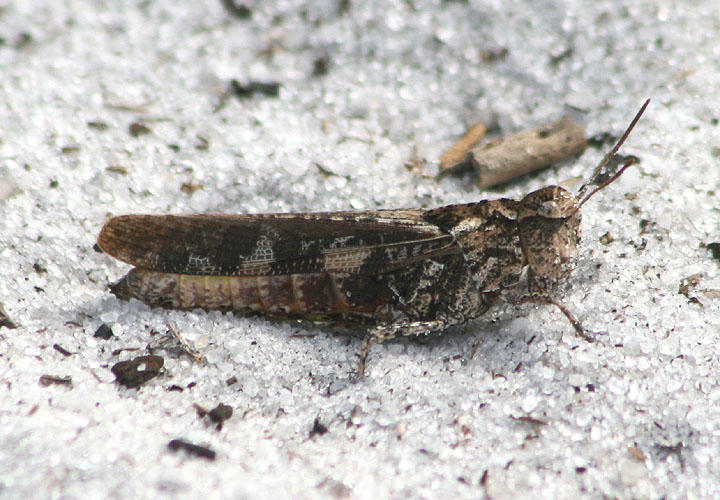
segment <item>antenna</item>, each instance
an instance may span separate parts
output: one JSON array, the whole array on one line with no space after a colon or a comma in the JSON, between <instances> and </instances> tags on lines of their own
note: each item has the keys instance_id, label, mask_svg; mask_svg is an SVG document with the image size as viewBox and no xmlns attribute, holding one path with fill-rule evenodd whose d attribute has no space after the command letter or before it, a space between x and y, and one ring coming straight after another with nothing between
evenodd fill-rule
<instances>
[{"instance_id":1,"label":"antenna","mask_svg":"<svg viewBox=\"0 0 720 500\"><path fill-rule=\"evenodd\" d=\"M603 159L595 169L591 177L590 181L581 187L578 196L582 198L573 214L579 210L582 205L586 202L596 193L615 181L623 172L638 160L634 157L630 157L623 166L608 180L604 182L598 187L591 191L588 195L584 196L585 192L592 183L598 178L602 171L614 157L629 135L649 104L651 99L647 99L642 106L622 136L611 150L605 155Z\"/></svg>"}]
</instances>

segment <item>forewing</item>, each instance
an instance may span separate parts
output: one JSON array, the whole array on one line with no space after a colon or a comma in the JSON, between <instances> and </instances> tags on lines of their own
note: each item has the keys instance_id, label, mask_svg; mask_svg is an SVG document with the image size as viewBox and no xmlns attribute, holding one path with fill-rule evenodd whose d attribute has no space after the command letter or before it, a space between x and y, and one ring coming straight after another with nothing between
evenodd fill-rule
<instances>
[{"instance_id":1,"label":"forewing","mask_svg":"<svg viewBox=\"0 0 720 500\"><path fill-rule=\"evenodd\" d=\"M460 251L451 235L422 218L423 210L382 210L363 212L334 212L294 214L228 215L129 215L112 218L105 224L98 238L98 246L108 254L140 268L171 273L205 275L272 275L326 272L345 272L363 274L377 274L435 255Z\"/></svg>"}]
</instances>

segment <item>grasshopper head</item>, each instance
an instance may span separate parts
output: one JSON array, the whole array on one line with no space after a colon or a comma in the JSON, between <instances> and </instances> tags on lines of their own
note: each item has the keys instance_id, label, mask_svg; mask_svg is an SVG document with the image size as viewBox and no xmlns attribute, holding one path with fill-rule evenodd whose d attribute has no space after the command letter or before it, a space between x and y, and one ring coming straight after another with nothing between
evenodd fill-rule
<instances>
[{"instance_id":1,"label":"grasshopper head","mask_svg":"<svg viewBox=\"0 0 720 500\"><path fill-rule=\"evenodd\" d=\"M580 208L594 195L616 180L626 170L638 160L631 156L617 159L624 161L624 165L606 180L600 180L603 170L616 158L616 154L640 118L650 102L648 98L621 137L596 168L589 182L581 187L577 198L560 186L549 186L530 193L522 199L518 208L517 223L523 255L529 267L530 287L538 286L541 291L547 291L554 287L560 279L572 269L580 238L579 230L581 221ZM587 193L593 183L598 186Z\"/></svg>"},{"instance_id":2,"label":"grasshopper head","mask_svg":"<svg viewBox=\"0 0 720 500\"><path fill-rule=\"evenodd\" d=\"M570 192L559 186L549 186L530 193L523 198L518 209L518 229L523 255L530 269L531 285L538 285L544 290L552 288L553 284L569 273L572 268L580 239L579 231L581 218L577 200Z\"/></svg>"}]
</instances>

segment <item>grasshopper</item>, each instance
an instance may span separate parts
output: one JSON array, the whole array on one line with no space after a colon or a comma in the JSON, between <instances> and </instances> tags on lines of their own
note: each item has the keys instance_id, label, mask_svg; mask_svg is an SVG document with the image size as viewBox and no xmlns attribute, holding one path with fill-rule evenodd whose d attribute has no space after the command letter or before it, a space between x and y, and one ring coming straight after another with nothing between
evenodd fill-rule
<instances>
[{"instance_id":1,"label":"grasshopper","mask_svg":"<svg viewBox=\"0 0 720 500\"><path fill-rule=\"evenodd\" d=\"M214 310L366 325L357 374L363 376L368 355L373 345L395 337L438 331L479 317L501 298L517 304L530 302L557 306L581 337L591 340L578 320L556 297L557 286L568 277L574 265L580 238L581 207L595 194L619 177L636 160L630 157L619 170L604 181L600 179L648 105L646 101L621 138L596 168L589 182L582 186L577 196L560 186L543 187L518 200L505 198L426 209L413 209L243 215L127 215L111 218L100 231L98 246L112 256L135 267L110 289L120 299L135 298L153 307Z\"/></svg>"}]
</instances>

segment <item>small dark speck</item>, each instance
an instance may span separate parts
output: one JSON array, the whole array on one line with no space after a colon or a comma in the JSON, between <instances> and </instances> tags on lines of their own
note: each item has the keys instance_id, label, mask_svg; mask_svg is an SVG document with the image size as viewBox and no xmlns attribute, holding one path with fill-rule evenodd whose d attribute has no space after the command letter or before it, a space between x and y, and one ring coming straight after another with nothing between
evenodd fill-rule
<instances>
[{"instance_id":1,"label":"small dark speck","mask_svg":"<svg viewBox=\"0 0 720 500\"><path fill-rule=\"evenodd\" d=\"M480 480L480 484L481 486L485 486L487 484L488 474L488 469L485 469L482 474Z\"/></svg>"},{"instance_id":2,"label":"small dark speck","mask_svg":"<svg viewBox=\"0 0 720 500\"><path fill-rule=\"evenodd\" d=\"M128 130L131 136L136 137L149 134L151 130L148 126L142 123L138 122L134 122L129 125Z\"/></svg>"},{"instance_id":3,"label":"small dark speck","mask_svg":"<svg viewBox=\"0 0 720 500\"><path fill-rule=\"evenodd\" d=\"M309 434L310 439L316 435L323 435L327 433L328 431L327 427L323 424L320 421L319 417L314 420L313 426Z\"/></svg>"},{"instance_id":4,"label":"small dark speck","mask_svg":"<svg viewBox=\"0 0 720 500\"><path fill-rule=\"evenodd\" d=\"M187 454L210 460L215 460L216 456L216 452L207 447L194 444L184 440L178 439L173 439L168 444L168 448L173 451L177 451L181 450L186 452Z\"/></svg>"},{"instance_id":5,"label":"small dark speck","mask_svg":"<svg viewBox=\"0 0 720 500\"><path fill-rule=\"evenodd\" d=\"M557 66L566 59L570 57L574 52L572 46L555 55L552 55L550 59L550 65Z\"/></svg>"},{"instance_id":6,"label":"small dark speck","mask_svg":"<svg viewBox=\"0 0 720 500\"><path fill-rule=\"evenodd\" d=\"M186 182L181 184L181 188L180 186L181 191L187 194L191 194L198 190L204 189L202 184Z\"/></svg>"},{"instance_id":7,"label":"small dark speck","mask_svg":"<svg viewBox=\"0 0 720 500\"><path fill-rule=\"evenodd\" d=\"M221 2L226 11L233 16L240 19L247 19L251 17L252 13L251 9L244 2L240 2L235 0L221 0Z\"/></svg>"},{"instance_id":8,"label":"small dark speck","mask_svg":"<svg viewBox=\"0 0 720 500\"><path fill-rule=\"evenodd\" d=\"M279 82L267 82L251 81L245 84L241 83L237 80L233 79L230 83L230 92L237 97L242 99L251 97L256 94L261 94L270 97L275 97L279 96L280 84Z\"/></svg>"},{"instance_id":9,"label":"small dark speck","mask_svg":"<svg viewBox=\"0 0 720 500\"><path fill-rule=\"evenodd\" d=\"M121 175L125 175L129 174L127 168L121 165L109 165L111 166L107 166L105 170L109 172Z\"/></svg>"},{"instance_id":10,"label":"small dark speck","mask_svg":"<svg viewBox=\"0 0 720 500\"><path fill-rule=\"evenodd\" d=\"M319 76L323 76L327 74L329 69L330 59L328 55L322 55L314 60L313 65L312 75L317 77Z\"/></svg>"},{"instance_id":11,"label":"small dark speck","mask_svg":"<svg viewBox=\"0 0 720 500\"><path fill-rule=\"evenodd\" d=\"M221 403L217 406L208 412L208 416L212 422L216 423L218 430L220 430L224 421L229 419L233 414L233 409L229 406Z\"/></svg>"},{"instance_id":12,"label":"small dark speck","mask_svg":"<svg viewBox=\"0 0 720 500\"><path fill-rule=\"evenodd\" d=\"M338 14L341 15L347 14L350 10L352 6L351 1L352 0L340 0L338 4Z\"/></svg>"},{"instance_id":13,"label":"small dark speck","mask_svg":"<svg viewBox=\"0 0 720 500\"><path fill-rule=\"evenodd\" d=\"M109 340L113 336L113 332L111 328L107 324L103 323L98 327L93 336L93 337L98 338L105 340Z\"/></svg>"},{"instance_id":14,"label":"small dark speck","mask_svg":"<svg viewBox=\"0 0 720 500\"><path fill-rule=\"evenodd\" d=\"M46 387L50 385L61 385L72 386L72 380L70 376L61 376L47 375L43 375L39 378L39 382L41 385Z\"/></svg>"},{"instance_id":15,"label":"small dark speck","mask_svg":"<svg viewBox=\"0 0 720 500\"><path fill-rule=\"evenodd\" d=\"M606 246L613 242L615 238L614 237L610 232L607 232L601 236L600 239L600 243Z\"/></svg>"},{"instance_id":16,"label":"small dark speck","mask_svg":"<svg viewBox=\"0 0 720 500\"><path fill-rule=\"evenodd\" d=\"M500 47L498 48L486 49L480 51L479 56L483 63L487 64L491 64L506 59L510 51L505 47Z\"/></svg>"},{"instance_id":17,"label":"small dark speck","mask_svg":"<svg viewBox=\"0 0 720 500\"><path fill-rule=\"evenodd\" d=\"M720 242L711 242L706 245L706 246L710 251L713 258L713 259L718 260L720 261Z\"/></svg>"},{"instance_id":18,"label":"small dark speck","mask_svg":"<svg viewBox=\"0 0 720 500\"><path fill-rule=\"evenodd\" d=\"M34 40L31 34L27 32L22 32L18 37L15 43L15 49L22 49L28 46Z\"/></svg>"},{"instance_id":19,"label":"small dark speck","mask_svg":"<svg viewBox=\"0 0 720 500\"><path fill-rule=\"evenodd\" d=\"M197 143L196 141L195 147L197 150L204 151L208 149L209 148L210 140L206 137L198 134L197 136L196 134Z\"/></svg>"},{"instance_id":20,"label":"small dark speck","mask_svg":"<svg viewBox=\"0 0 720 500\"><path fill-rule=\"evenodd\" d=\"M53 345L53 349L54 349L60 353L65 356L70 356L73 354L72 353L57 343Z\"/></svg>"},{"instance_id":21,"label":"small dark speck","mask_svg":"<svg viewBox=\"0 0 720 500\"><path fill-rule=\"evenodd\" d=\"M108 129L109 128L108 124L102 121L96 120L92 120L94 121L88 121L87 124L88 127L100 131L104 131Z\"/></svg>"}]
</instances>

